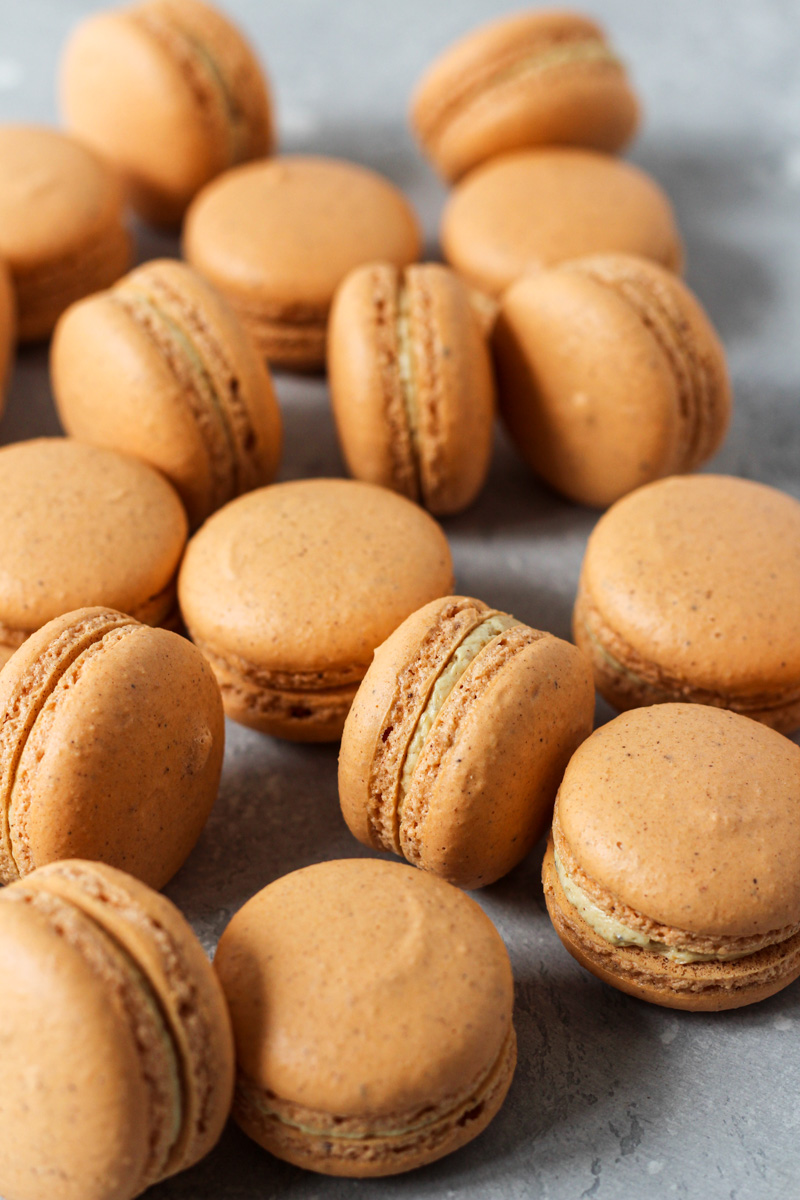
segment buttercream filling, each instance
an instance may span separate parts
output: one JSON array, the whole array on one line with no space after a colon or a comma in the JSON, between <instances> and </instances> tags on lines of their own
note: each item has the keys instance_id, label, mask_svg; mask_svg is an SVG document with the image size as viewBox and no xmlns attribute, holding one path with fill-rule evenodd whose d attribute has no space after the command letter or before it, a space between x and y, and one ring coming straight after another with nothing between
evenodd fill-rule
<instances>
[{"instance_id":1,"label":"buttercream filling","mask_svg":"<svg viewBox=\"0 0 800 1200\"><path fill-rule=\"evenodd\" d=\"M418 719L409 743L400 778L398 808L400 808L411 785L412 778L421 754L438 715L456 685L481 652L499 635L521 624L512 615L496 612L475 628L457 647L438 676L427 702Z\"/></svg>"},{"instance_id":2,"label":"buttercream filling","mask_svg":"<svg viewBox=\"0 0 800 1200\"><path fill-rule=\"evenodd\" d=\"M633 929L614 917L603 911L579 885L569 877L554 846L554 862L560 884L567 900L599 937L614 947L637 947L679 963L685 963L738 960L751 955L753 950L713 953L703 953L689 950L678 945L670 945L652 938L642 931Z\"/></svg>"},{"instance_id":3,"label":"buttercream filling","mask_svg":"<svg viewBox=\"0 0 800 1200\"><path fill-rule=\"evenodd\" d=\"M417 496L421 494L419 436L419 413L417 384L415 374L415 360L411 332L410 296L408 288L401 286L398 291L397 300L397 369L411 448Z\"/></svg>"}]
</instances>

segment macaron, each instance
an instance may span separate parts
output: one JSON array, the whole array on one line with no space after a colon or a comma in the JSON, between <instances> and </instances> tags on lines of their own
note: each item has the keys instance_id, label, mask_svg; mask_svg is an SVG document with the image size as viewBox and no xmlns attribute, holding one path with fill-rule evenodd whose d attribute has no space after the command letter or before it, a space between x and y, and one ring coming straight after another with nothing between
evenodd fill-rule
<instances>
[{"instance_id":1,"label":"macaron","mask_svg":"<svg viewBox=\"0 0 800 1200\"><path fill-rule=\"evenodd\" d=\"M466 288L455 273L440 264L413 265L404 269L378 262L361 267L349 274L335 295L328 333L328 379L339 440L350 473L358 479L388 487L440 514L459 512L473 501L485 482L491 457L495 383L486 338Z\"/></svg>"},{"instance_id":2,"label":"macaron","mask_svg":"<svg viewBox=\"0 0 800 1200\"><path fill-rule=\"evenodd\" d=\"M163 887L185 861L203 829L217 795L224 749L224 718L218 686L202 654L188 640L172 632L143 625L124 614L105 608L86 608L56 618L34 633L0 669L0 883L9 883L52 861L76 857L101 861L124 870L154 887Z\"/></svg>"},{"instance_id":3,"label":"macaron","mask_svg":"<svg viewBox=\"0 0 800 1200\"><path fill-rule=\"evenodd\" d=\"M375 849L390 851L460 887L477 888L494 882L522 860L549 825L556 792L569 759L593 727L594 691L588 659L570 643L530 627L480 601L462 596L450 596L431 602L408 618L377 651L346 720L339 761L339 795L346 823L357 840Z\"/></svg>"},{"instance_id":4,"label":"macaron","mask_svg":"<svg viewBox=\"0 0 800 1200\"><path fill-rule=\"evenodd\" d=\"M10 270L16 297L19 340L32 341L49 336L59 315L75 300L108 286L129 268L132 250L130 238L123 222L123 191L116 172L79 141L55 130L36 126L0 125L0 254Z\"/></svg>"},{"instance_id":5,"label":"macaron","mask_svg":"<svg viewBox=\"0 0 800 1200\"><path fill-rule=\"evenodd\" d=\"M615 504L599 522L589 539L581 573L573 621L575 641L592 659L597 688L619 709L672 701L688 701L735 710L787 734L800 726L800 624L797 617L797 598L800 593L800 504L795 498L760 483L721 475L665 479L638 490Z\"/></svg>"},{"instance_id":6,"label":"macaron","mask_svg":"<svg viewBox=\"0 0 800 1200\"><path fill-rule=\"evenodd\" d=\"M217 978L191 928L171 902L122 872L99 864L72 859L45 867L0 892L0 1025L3 1031L3 1052L0 1056L0 1193L17 1200L131 1200L151 1185L193 1165L210 1151L222 1132L232 1100L234 1061L230 1020Z\"/></svg>"},{"instance_id":7,"label":"macaron","mask_svg":"<svg viewBox=\"0 0 800 1200\"><path fill-rule=\"evenodd\" d=\"M545 900L556 931L569 952L594 975L629 994L671 1008L706 1011L734 1008L769 997L800 976L800 748L778 733L740 715L698 705L670 704L631 711L597 730L578 750L568 767L556 801L552 835L543 866Z\"/></svg>"},{"instance_id":8,"label":"macaron","mask_svg":"<svg viewBox=\"0 0 800 1200\"><path fill-rule=\"evenodd\" d=\"M126 8L93 14L77 25L63 53L60 84L61 105L68 128L121 171L134 207L147 219L162 225L178 224L193 196L210 180L231 166L269 154L275 141L268 83L258 59L240 31L217 9L198 0L146 0Z\"/></svg>"},{"instance_id":9,"label":"macaron","mask_svg":"<svg viewBox=\"0 0 800 1200\"><path fill-rule=\"evenodd\" d=\"M619 151L631 139L639 122L639 107L623 65L613 51L600 25L576 12L560 10L533 10L502 17L476 28L444 51L427 70L413 92L410 123L423 149L445 179L452 181L485 161L503 153L533 146L559 144L584 146L607 152Z\"/></svg>"},{"instance_id":10,"label":"macaron","mask_svg":"<svg viewBox=\"0 0 800 1200\"><path fill-rule=\"evenodd\" d=\"M191 636L211 663L220 685L227 716L261 731L298 741L328 741L340 738L346 715L376 648L412 612L435 597L449 593L453 587L452 562L446 538L437 523L418 506L384 488L350 480L314 479L271 485L233 501L211 517L190 542L179 575L179 605Z\"/></svg>"},{"instance_id":11,"label":"macaron","mask_svg":"<svg viewBox=\"0 0 800 1200\"><path fill-rule=\"evenodd\" d=\"M238 167L207 186L189 208L184 229L184 252L189 262L223 292L249 328L267 359L288 368L315 369L324 365L328 314L336 288L353 268L377 260L403 267L419 258L423 238L416 216L402 193L390 181L363 166L329 157L287 156Z\"/></svg>"},{"instance_id":12,"label":"macaron","mask_svg":"<svg viewBox=\"0 0 800 1200\"><path fill-rule=\"evenodd\" d=\"M45 438L0 447L0 665L33 632L55 617L92 604L114 608L150 625L173 625L179 620L176 605L176 574L187 538L187 519L182 505L172 486L154 469L126 455L67 439Z\"/></svg>"},{"instance_id":13,"label":"macaron","mask_svg":"<svg viewBox=\"0 0 800 1200\"><path fill-rule=\"evenodd\" d=\"M281 1159L331 1176L372 1177L399 1173L433 1161L474 1139L497 1114L510 1084L516 1061L516 1040L512 1022L513 982L507 951L490 920L473 900L444 882L400 864L361 859L319 863L282 877L264 888L236 914L221 937L214 963L230 1008L238 1061L233 1117L250 1137Z\"/></svg>"},{"instance_id":14,"label":"macaron","mask_svg":"<svg viewBox=\"0 0 800 1200\"><path fill-rule=\"evenodd\" d=\"M4 262L0 258L0 417L4 410L6 390L13 360L16 335L16 304L10 275Z\"/></svg>"},{"instance_id":15,"label":"macaron","mask_svg":"<svg viewBox=\"0 0 800 1200\"><path fill-rule=\"evenodd\" d=\"M254 343L224 299L194 270L174 260L159 260L136 269L108 291L97 294L72 306L59 321L51 350L51 374L56 405L64 429L77 439L131 454L159 469L174 485L184 503L192 527L197 527L215 510L239 494L271 482L278 469L281 445L281 418L269 373Z\"/></svg>"},{"instance_id":16,"label":"macaron","mask_svg":"<svg viewBox=\"0 0 800 1200\"><path fill-rule=\"evenodd\" d=\"M521 276L570 259L597 253L617 252L640 255L675 271L682 265L682 247L670 201L654 179L632 164L594 151L567 147L550 147L504 154L476 168L453 189L443 211L440 234L445 259L473 285L497 297Z\"/></svg>"},{"instance_id":17,"label":"macaron","mask_svg":"<svg viewBox=\"0 0 800 1200\"><path fill-rule=\"evenodd\" d=\"M714 328L694 295L675 274L648 260L629 255L606 255L574 260L517 280L504 295L493 335L501 413L516 446L529 465L558 492L579 503L604 508L632 490L657 478L694 470L716 452L728 428L731 405L731 392L724 351Z\"/></svg>"}]
</instances>

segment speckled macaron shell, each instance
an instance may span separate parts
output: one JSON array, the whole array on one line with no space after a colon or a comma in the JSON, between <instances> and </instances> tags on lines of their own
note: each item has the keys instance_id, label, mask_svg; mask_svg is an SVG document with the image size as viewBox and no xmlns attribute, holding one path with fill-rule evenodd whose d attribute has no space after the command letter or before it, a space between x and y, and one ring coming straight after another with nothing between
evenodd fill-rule
<instances>
[{"instance_id":1,"label":"speckled macaron shell","mask_svg":"<svg viewBox=\"0 0 800 1200\"><path fill-rule=\"evenodd\" d=\"M224 299L193 269L173 260L158 260L136 269L110 290L88 298L67 310L58 324L51 351L51 374L56 405L65 431L77 439L137 456L165 474L181 496L193 528L234 496L270 482L277 471L281 445L281 418L268 370L251 339Z\"/></svg>"},{"instance_id":2,"label":"speckled macaron shell","mask_svg":"<svg viewBox=\"0 0 800 1200\"><path fill-rule=\"evenodd\" d=\"M39 126L7 125L0 127L0 253L10 270L16 296L18 335L22 342L47 337L61 312L79 298L106 287L124 273L131 261L131 241L123 222L123 191L115 171L79 141L58 131Z\"/></svg>"},{"instance_id":3,"label":"speckled macaron shell","mask_svg":"<svg viewBox=\"0 0 800 1200\"><path fill-rule=\"evenodd\" d=\"M569 950L595 974L630 994L670 1007L704 1010L738 1007L775 993L800 975L800 813L796 801L800 784L800 749L783 736L745 717L699 705L669 704L630 711L595 732L577 752L568 767L557 798L553 834L564 869L601 910L659 943L703 953L744 953L740 959L677 962L646 948L619 946L598 935L565 896L555 866L552 842L544 863L545 895L556 928Z\"/></svg>"},{"instance_id":4,"label":"speckled macaron shell","mask_svg":"<svg viewBox=\"0 0 800 1200\"><path fill-rule=\"evenodd\" d=\"M152 626L176 622L176 573L186 543L188 519L173 487L153 468L123 454L68 439L51 438L13 444L0 449L0 665L30 634L55 617L89 605L108 605Z\"/></svg>"},{"instance_id":5,"label":"speckled macaron shell","mask_svg":"<svg viewBox=\"0 0 800 1200\"><path fill-rule=\"evenodd\" d=\"M489 158L525 147L553 144L580 145L611 153L620 149L632 138L639 120L638 104L622 64L612 51L600 26L582 15L564 10L539 10L507 15L473 30L443 52L428 69L415 89L411 105L411 124L423 148L443 176L451 182Z\"/></svg>"},{"instance_id":6,"label":"speckled macaron shell","mask_svg":"<svg viewBox=\"0 0 800 1200\"><path fill-rule=\"evenodd\" d=\"M594 712L594 692L589 661L573 645L508 618L479 600L450 595L430 603L407 619L378 650L347 717L339 761L339 792L343 815L352 833L365 845L402 854L408 861L459 886L473 888L488 885L505 874L525 856L549 824L556 792L570 756L591 731ZM410 778L405 770L417 730L428 717L435 689L458 655L466 655L470 637L480 645L440 706L417 755ZM481 646L483 623L499 616L501 624Z\"/></svg>"},{"instance_id":7,"label":"speckled macaron shell","mask_svg":"<svg viewBox=\"0 0 800 1200\"><path fill-rule=\"evenodd\" d=\"M191 929L171 903L118 870L75 860L45 868L0 893L0 1010L7 1041L0 1065L0 1113L6 1135L0 1146L0 1189L19 1200L51 1200L55 1177L62 1200L130 1200L153 1183L198 1161L219 1138L230 1106L233 1081L233 1046L228 1013L217 980Z\"/></svg>"},{"instance_id":8,"label":"speckled macaron shell","mask_svg":"<svg viewBox=\"0 0 800 1200\"><path fill-rule=\"evenodd\" d=\"M730 384L722 345L697 299L675 274L646 259L623 254L582 258L519 280L504 294L494 340L501 414L517 447L530 466L556 490L576 502L603 508L637 487L664 476L694 470L717 450L727 430L731 406Z\"/></svg>"},{"instance_id":9,"label":"speckled macaron shell","mask_svg":"<svg viewBox=\"0 0 800 1200\"><path fill-rule=\"evenodd\" d=\"M220 11L198 0L148 0L125 9L94 14L77 26L66 46L61 65L61 105L69 129L120 169L135 207L147 219L166 225L178 223L191 199L207 181L236 164L270 153L274 142L270 95L261 65L239 30Z\"/></svg>"},{"instance_id":10,"label":"speckled macaron shell","mask_svg":"<svg viewBox=\"0 0 800 1200\"><path fill-rule=\"evenodd\" d=\"M216 798L224 749L224 722L220 692L210 668L196 647L176 633L143 625L112 609L89 608L59 617L32 635L0 670L0 882L8 883L54 860L77 857L109 863L160 889L184 862L199 837Z\"/></svg>"},{"instance_id":11,"label":"speckled macaron shell","mask_svg":"<svg viewBox=\"0 0 800 1200\"><path fill-rule=\"evenodd\" d=\"M237 1051L237 1085L233 1116L248 1134L274 1154L298 1165L331 1175L372 1177L409 1170L457 1149L482 1131L501 1106L515 1068L516 1046L512 1022L513 982L507 952L493 924L473 900L444 882L400 864L361 859L321 863L284 876L261 891L237 913L221 938L214 963L230 1006Z\"/></svg>"},{"instance_id":12,"label":"speckled macaron shell","mask_svg":"<svg viewBox=\"0 0 800 1200\"><path fill-rule=\"evenodd\" d=\"M9 271L2 259L0 259L0 416L2 416L5 404L6 391L13 361L16 336L16 304Z\"/></svg>"},{"instance_id":13,"label":"speckled macaron shell","mask_svg":"<svg viewBox=\"0 0 800 1200\"><path fill-rule=\"evenodd\" d=\"M369 264L351 273L337 291L331 314L328 341L328 371L331 397L340 444L350 472L358 479L392 488L437 514L456 513L470 504L483 486L490 463L494 406L494 380L487 342L466 288L454 272L438 264L411 265L403 271L389 264Z\"/></svg>"},{"instance_id":14,"label":"speckled macaron shell","mask_svg":"<svg viewBox=\"0 0 800 1200\"><path fill-rule=\"evenodd\" d=\"M269 360L288 367L314 369L324 365L328 314L335 290L350 271L367 262L384 261L403 267L419 258L423 238L416 216L402 193L390 181L363 166L337 159L311 156L285 156L236 168L205 188L191 205L184 228L184 249L187 259L228 297Z\"/></svg>"},{"instance_id":15,"label":"speckled macaron shell","mask_svg":"<svg viewBox=\"0 0 800 1200\"><path fill-rule=\"evenodd\" d=\"M179 603L190 634L209 659L220 683L227 714L240 722L274 735L307 741L339 739L347 711L377 647L416 607L452 590L452 561L446 538L437 523L418 506L384 488L350 480L316 479L274 485L239 498L216 513L190 541L179 577Z\"/></svg>"},{"instance_id":16,"label":"speckled macaron shell","mask_svg":"<svg viewBox=\"0 0 800 1200\"><path fill-rule=\"evenodd\" d=\"M800 727L800 626L797 619L797 597L800 592L800 504L795 498L757 482L722 476L702 475L658 481L634 492L613 506L592 532L583 563L573 623L575 640L592 659L597 687L619 709L680 699L729 708L786 732Z\"/></svg>"},{"instance_id":17,"label":"speckled macaron shell","mask_svg":"<svg viewBox=\"0 0 800 1200\"><path fill-rule=\"evenodd\" d=\"M497 297L522 275L549 267L565 260L600 253L637 254L677 271L682 263L682 247L670 201L654 179L633 164L593 151L560 146L505 154L476 168L453 189L443 212L440 234L445 259L473 285Z\"/></svg>"}]
</instances>

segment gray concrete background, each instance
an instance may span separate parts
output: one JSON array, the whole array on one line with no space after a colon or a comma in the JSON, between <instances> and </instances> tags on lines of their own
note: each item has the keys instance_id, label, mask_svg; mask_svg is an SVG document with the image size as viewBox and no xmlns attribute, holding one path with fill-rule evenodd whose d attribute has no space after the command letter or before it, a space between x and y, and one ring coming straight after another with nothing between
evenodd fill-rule
<instances>
[{"instance_id":1,"label":"gray concrete background","mask_svg":"<svg viewBox=\"0 0 800 1200\"><path fill-rule=\"evenodd\" d=\"M678 1014L631 1000L594 980L567 956L549 925L539 883L540 846L514 873L478 896L510 946L517 982L520 1065L506 1105L487 1133L456 1155L405 1177L360 1183L303 1173L267 1156L232 1127L205 1163L148 1193L156 1200L338 1200L358 1196L388 1200L464 1197L470 1200L627 1200L665 1196L750 1200L800 1196L799 985L749 1010L717 1015ZM647 121L630 156L660 179L674 200L687 245L688 277L722 333L730 358L737 404L732 433L711 469L761 479L800 496L800 11L797 0L601 0L583 6L607 23L643 94ZM381 169L407 190L422 213L432 253L443 191L416 152L405 126L406 99L421 68L454 36L506 7L488 0L406 0L401 6L380 0L227 0L226 7L259 46L275 84L283 148L343 155ZM360 855L338 814L334 747L290 747L230 725L221 796L199 846L167 892L184 909L210 951L230 915L258 888L289 870L326 858ZM596 514L564 503L535 483L499 434L489 487L471 511L446 523L456 562L458 587L565 637L582 553ZM0 0L0 120L55 120L54 81L60 45L74 20L99 6L75 0ZM278 378L288 436L282 478L342 473L322 380ZM44 349L21 355L0 433L0 444L58 429L49 395ZM176 242L140 231L141 254L176 253Z\"/></svg>"}]
</instances>

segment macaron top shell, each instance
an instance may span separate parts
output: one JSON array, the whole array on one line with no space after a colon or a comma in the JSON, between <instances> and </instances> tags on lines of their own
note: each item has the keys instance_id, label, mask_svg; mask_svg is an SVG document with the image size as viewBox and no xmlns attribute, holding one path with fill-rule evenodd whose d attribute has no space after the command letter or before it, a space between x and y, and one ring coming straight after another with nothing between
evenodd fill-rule
<instances>
[{"instance_id":1,"label":"macaron top shell","mask_svg":"<svg viewBox=\"0 0 800 1200\"><path fill-rule=\"evenodd\" d=\"M701 705L669 704L631 710L596 731L572 757L559 792L555 822L579 871L616 901L663 925L717 938L756 936L800 923L800 810L796 802L800 789L800 748L777 732L740 715Z\"/></svg>"},{"instance_id":2,"label":"macaron top shell","mask_svg":"<svg viewBox=\"0 0 800 1200\"><path fill-rule=\"evenodd\" d=\"M369 664L375 647L412 611L436 595L451 591L452 565L447 540L437 523L416 505L386 489L350 480L316 479L279 484L247 494L216 513L190 541L179 578L179 604L192 635L199 644L275 671L293 675L319 671L342 672L347 679L361 677Z\"/></svg>"},{"instance_id":3,"label":"macaron top shell","mask_svg":"<svg viewBox=\"0 0 800 1200\"><path fill-rule=\"evenodd\" d=\"M714 692L756 693L800 685L800 623L797 618L797 598L800 593L800 502L778 490L756 482L724 476L702 475L656 481L622 499L600 520L589 540L582 570L581 590L604 624L645 662L655 662L677 677Z\"/></svg>"},{"instance_id":4,"label":"macaron top shell","mask_svg":"<svg viewBox=\"0 0 800 1200\"><path fill-rule=\"evenodd\" d=\"M494 926L475 902L449 885L404 865L372 860L342 860L313 865L275 881L253 898L234 918L220 939L215 964L231 1009L240 1071L257 1085L306 1108L343 1117L366 1117L384 1132L396 1118L458 1099L494 1065L511 1030L513 984L507 952Z\"/></svg>"},{"instance_id":5,"label":"macaron top shell","mask_svg":"<svg viewBox=\"0 0 800 1200\"><path fill-rule=\"evenodd\" d=\"M207 186L194 201L187 215L184 233L184 250L190 262L220 288L243 303L255 296L259 311L290 320L314 317L324 320L336 287L349 271L365 262L384 260L402 266L417 259L421 246L421 231L413 211L399 189L377 173L359 165L337 159L308 156L287 156L238 167Z\"/></svg>"},{"instance_id":6,"label":"macaron top shell","mask_svg":"<svg viewBox=\"0 0 800 1200\"><path fill-rule=\"evenodd\" d=\"M505 154L476 168L450 193L441 222L441 241L446 260L471 282L497 296L521 275L569 259L597 253L616 252L642 255L676 271L682 263L682 248L669 199L654 180L634 165L593 151L562 146Z\"/></svg>"},{"instance_id":7,"label":"macaron top shell","mask_svg":"<svg viewBox=\"0 0 800 1200\"><path fill-rule=\"evenodd\" d=\"M173 579L187 536L187 519L182 505L171 485L149 466L121 454L66 439L40 439L0 448L0 628L28 634L56 616L92 603L101 603L156 623L166 618L171 602L168 596L159 600Z\"/></svg>"},{"instance_id":8,"label":"macaron top shell","mask_svg":"<svg viewBox=\"0 0 800 1200\"><path fill-rule=\"evenodd\" d=\"M578 144L608 151L618 150L631 138L638 122L638 106L621 62L614 56L599 25L579 13L561 10L536 10L502 17L478 27L447 48L425 72L412 97L411 120L421 142L445 177L455 179L482 162L504 152L539 144Z\"/></svg>"},{"instance_id":9,"label":"macaron top shell","mask_svg":"<svg viewBox=\"0 0 800 1200\"><path fill-rule=\"evenodd\" d=\"M122 189L116 173L79 141L56 130L37 126L5 125L0 128L0 160L4 164L0 181L0 252L13 271L28 271L36 266L78 254L91 248L100 234L105 234L110 224L119 220L122 204Z\"/></svg>"}]
</instances>

